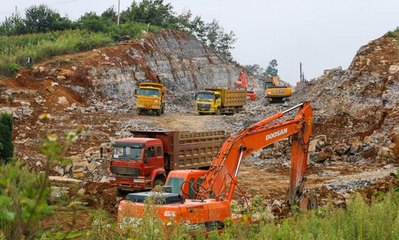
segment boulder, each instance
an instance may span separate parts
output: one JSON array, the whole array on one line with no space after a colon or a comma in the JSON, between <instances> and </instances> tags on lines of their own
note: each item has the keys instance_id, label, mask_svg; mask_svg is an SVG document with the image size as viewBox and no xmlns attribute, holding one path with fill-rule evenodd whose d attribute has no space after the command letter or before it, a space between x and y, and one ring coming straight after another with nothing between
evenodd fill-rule
<instances>
[{"instance_id":1,"label":"boulder","mask_svg":"<svg viewBox=\"0 0 399 240\"><path fill-rule=\"evenodd\" d=\"M345 144L341 144L337 146L334 150L334 151L337 155L341 156L349 152L350 146L349 146Z\"/></svg>"},{"instance_id":2,"label":"boulder","mask_svg":"<svg viewBox=\"0 0 399 240\"><path fill-rule=\"evenodd\" d=\"M58 75L57 78L57 80L61 81L66 79L66 77L62 75Z\"/></svg>"},{"instance_id":3,"label":"boulder","mask_svg":"<svg viewBox=\"0 0 399 240\"><path fill-rule=\"evenodd\" d=\"M350 151L349 149L350 154L355 154L361 151L362 150L362 146L364 144L359 140L354 140L351 144Z\"/></svg>"},{"instance_id":4,"label":"boulder","mask_svg":"<svg viewBox=\"0 0 399 240\"><path fill-rule=\"evenodd\" d=\"M67 105L69 103L66 97L62 96L58 98L58 104L65 105Z\"/></svg>"}]
</instances>

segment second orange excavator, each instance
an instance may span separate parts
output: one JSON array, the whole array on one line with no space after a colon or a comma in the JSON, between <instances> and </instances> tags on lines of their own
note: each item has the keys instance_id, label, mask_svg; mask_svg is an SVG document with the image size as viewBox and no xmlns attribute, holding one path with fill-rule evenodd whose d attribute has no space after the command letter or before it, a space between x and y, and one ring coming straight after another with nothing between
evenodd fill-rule
<instances>
[{"instance_id":1,"label":"second orange excavator","mask_svg":"<svg viewBox=\"0 0 399 240\"><path fill-rule=\"evenodd\" d=\"M240 71L238 80L236 82L236 87L235 85L236 90L246 90L247 92L247 100L254 101L256 100L256 95L255 91L251 90L248 90L247 79L245 75L242 71Z\"/></svg>"},{"instance_id":2,"label":"second orange excavator","mask_svg":"<svg viewBox=\"0 0 399 240\"><path fill-rule=\"evenodd\" d=\"M292 88L284 85L282 87L279 83L279 80L277 76L273 77L271 77L271 79L267 81L265 81L265 89L264 93L265 101L265 106L269 105L271 103L283 103L286 101L288 101L292 94Z\"/></svg>"},{"instance_id":3,"label":"second orange excavator","mask_svg":"<svg viewBox=\"0 0 399 240\"><path fill-rule=\"evenodd\" d=\"M287 137L291 137L291 167L287 197L287 203L291 205L295 204L308 209L315 208L317 203L316 194L304 191L304 184L306 179L304 175L307 165L309 144L312 127L312 109L309 103L305 102L267 118L249 127L226 139L221 146L219 151L208 170L181 170L171 171L164 189L172 191L159 193L148 192L127 194L127 199L120 202L118 210L118 222L120 230L126 230L139 222L145 208L144 200L149 196L154 196L163 200L155 208L156 212L165 223L172 222L187 224L188 229L193 231L201 226L208 230L216 229L221 232L225 227L224 221L228 218L237 219L230 210L230 205L236 186L247 202L246 198L242 190L238 185L237 178L242 160L255 151L270 145L275 142ZM299 109L295 117L275 123L275 121L295 109ZM191 190L192 194L186 193Z\"/></svg>"}]
</instances>

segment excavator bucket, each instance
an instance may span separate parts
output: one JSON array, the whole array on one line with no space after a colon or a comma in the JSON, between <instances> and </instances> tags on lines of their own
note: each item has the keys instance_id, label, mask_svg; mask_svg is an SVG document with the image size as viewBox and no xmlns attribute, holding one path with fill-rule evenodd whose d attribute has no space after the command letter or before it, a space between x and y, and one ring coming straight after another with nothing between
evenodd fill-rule
<instances>
[{"instance_id":1,"label":"excavator bucket","mask_svg":"<svg viewBox=\"0 0 399 240\"><path fill-rule=\"evenodd\" d=\"M308 210L315 209L318 207L317 198L317 193L311 190L307 190L304 194L303 198L301 199L300 200L299 205L301 209L306 209Z\"/></svg>"}]
</instances>

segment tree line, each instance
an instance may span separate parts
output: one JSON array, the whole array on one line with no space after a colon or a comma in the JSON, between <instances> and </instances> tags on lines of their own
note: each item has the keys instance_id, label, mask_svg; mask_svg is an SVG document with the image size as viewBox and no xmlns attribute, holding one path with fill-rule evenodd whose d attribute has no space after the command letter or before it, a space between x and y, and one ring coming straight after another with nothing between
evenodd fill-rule
<instances>
[{"instance_id":1,"label":"tree line","mask_svg":"<svg viewBox=\"0 0 399 240\"><path fill-rule=\"evenodd\" d=\"M11 16L6 18L0 25L0 35L4 36L8 36L37 33L45 33L55 31L60 31L77 29L81 29L94 32L100 32L112 34L122 28L128 28L131 23L141 23L165 29L169 29L188 32L205 44L211 47L228 60L233 60L230 52L236 40L235 35L232 31L226 33L215 18L210 24L206 22L199 16L194 16L190 10L177 15L174 11L173 6L169 3L164 3L163 0L144 0L138 3L135 1L125 10L120 13L120 25L117 27L117 21L118 15L113 5L100 14L93 12L87 12L74 22L67 17L62 17L56 10L52 9L45 5L35 5L26 9L23 15L15 13Z\"/></svg>"}]
</instances>

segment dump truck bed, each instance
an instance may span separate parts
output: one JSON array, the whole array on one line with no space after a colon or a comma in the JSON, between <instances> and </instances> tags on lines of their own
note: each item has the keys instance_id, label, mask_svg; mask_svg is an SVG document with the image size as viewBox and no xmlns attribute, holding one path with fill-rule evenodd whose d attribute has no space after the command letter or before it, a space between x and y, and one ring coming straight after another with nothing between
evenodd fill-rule
<instances>
[{"instance_id":1,"label":"dump truck bed","mask_svg":"<svg viewBox=\"0 0 399 240\"><path fill-rule=\"evenodd\" d=\"M221 92L221 105L224 107L230 107L243 106L247 103L246 94L246 90L238 90L220 89L205 89L208 91L217 91Z\"/></svg>"},{"instance_id":2,"label":"dump truck bed","mask_svg":"<svg viewBox=\"0 0 399 240\"><path fill-rule=\"evenodd\" d=\"M169 131L159 132L137 131L132 131L135 137L140 137L157 138L161 140L163 144L165 163L165 169L169 170L184 169L192 169L209 167L218 151L222 142L228 135L223 131L197 132L187 132Z\"/></svg>"}]
</instances>

